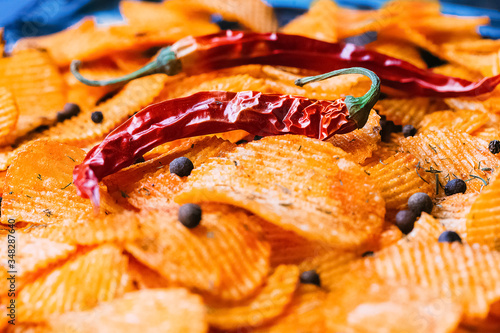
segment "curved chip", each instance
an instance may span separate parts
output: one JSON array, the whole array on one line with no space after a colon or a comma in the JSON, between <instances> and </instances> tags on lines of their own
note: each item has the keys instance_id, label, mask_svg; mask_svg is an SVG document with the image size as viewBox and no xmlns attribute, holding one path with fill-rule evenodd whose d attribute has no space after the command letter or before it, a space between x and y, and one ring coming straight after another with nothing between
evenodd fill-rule
<instances>
[{"instance_id":1,"label":"curved chip","mask_svg":"<svg viewBox=\"0 0 500 333\"><path fill-rule=\"evenodd\" d=\"M127 203L139 209L160 209L163 207L169 207L172 203L173 196L181 190L189 177L180 177L174 174L170 173L169 166L172 161L176 158L184 156L190 159L196 169L210 158L222 155L226 152L234 149L235 145L227 141L214 137L198 137L183 140L177 145L171 148L167 145L155 150L153 154L159 154L162 148L165 148L162 154L143 163L136 164L104 179L104 183L113 197L120 203Z\"/></svg>"},{"instance_id":2,"label":"curved chip","mask_svg":"<svg viewBox=\"0 0 500 333\"><path fill-rule=\"evenodd\" d=\"M326 331L323 305L326 299L327 293L320 288L310 284L300 284L295 293L291 302L287 307L284 313L268 324L254 329L253 332L258 333L306 332L309 333L321 333Z\"/></svg>"},{"instance_id":3,"label":"curved chip","mask_svg":"<svg viewBox=\"0 0 500 333\"><path fill-rule=\"evenodd\" d=\"M287 34L298 35L329 42L338 42L337 31L337 21L332 17L336 17L339 9L335 2L330 0L319 0L314 2L309 10L304 14L294 19L282 28L282 31Z\"/></svg>"},{"instance_id":4,"label":"curved chip","mask_svg":"<svg viewBox=\"0 0 500 333\"><path fill-rule=\"evenodd\" d=\"M355 130L349 133L334 135L328 139L326 141L338 147L351 154L354 161L358 163L363 163L367 158L371 157L373 152L378 148L378 144L380 141L380 135L381 127L379 122L380 118L376 112L372 110L368 119L368 121L363 128Z\"/></svg>"},{"instance_id":5,"label":"curved chip","mask_svg":"<svg viewBox=\"0 0 500 333\"><path fill-rule=\"evenodd\" d=\"M31 49L16 53L9 57L5 58L0 58L0 86L5 87L11 91L13 95L19 111L19 116L17 122L14 136L17 138L42 125L50 125L55 122L57 111L62 110L66 100L63 79L57 67L50 56L44 51Z\"/></svg>"},{"instance_id":6,"label":"curved chip","mask_svg":"<svg viewBox=\"0 0 500 333\"><path fill-rule=\"evenodd\" d=\"M464 133L472 134L479 129L489 121L489 117L486 113L478 111L460 110L455 111L441 111L432 113L425 116L419 124L419 131L447 129L453 131L466 132Z\"/></svg>"},{"instance_id":7,"label":"curved chip","mask_svg":"<svg viewBox=\"0 0 500 333\"><path fill-rule=\"evenodd\" d=\"M440 100L436 100L426 97L418 97L414 98L390 98L379 100L376 105L375 108L379 109L381 115L385 115L387 119L392 121L396 124L405 125L411 125L418 127L419 124L426 115L439 110L448 109L450 108Z\"/></svg>"},{"instance_id":8,"label":"curved chip","mask_svg":"<svg viewBox=\"0 0 500 333\"><path fill-rule=\"evenodd\" d=\"M427 69L427 66L425 62L422 58L419 51L416 47L409 43L401 41L395 40L381 39L377 39L377 40L366 45L366 48L388 56L403 60L409 62L415 66L423 69Z\"/></svg>"},{"instance_id":9,"label":"curved chip","mask_svg":"<svg viewBox=\"0 0 500 333\"><path fill-rule=\"evenodd\" d=\"M0 146L2 146L11 143L16 138L11 134L15 129L18 120L19 112L12 94L9 90L4 87L0 87Z\"/></svg>"},{"instance_id":10,"label":"curved chip","mask_svg":"<svg viewBox=\"0 0 500 333\"><path fill-rule=\"evenodd\" d=\"M407 236L398 242L420 242L425 244L429 243L431 244L436 242L441 234L443 232L447 229L444 226L430 215L424 212L422 212L421 216L416 222L413 229Z\"/></svg>"},{"instance_id":11,"label":"curved chip","mask_svg":"<svg viewBox=\"0 0 500 333\"><path fill-rule=\"evenodd\" d=\"M500 251L500 178L497 177L492 183L484 188L472 205L466 217L466 227L467 241L470 243L486 244L490 249Z\"/></svg>"},{"instance_id":12,"label":"curved chip","mask_svg":"<svg viewBox=\"0 0 500 333\"><path fill-rule=\"evenodd\" d=\"M100 304L91 310L80 312L71 312L49 318L48 325L52 327L54 332L90 333L125 332L141 332L204 333L208 331L206 311L200 296L192 294L187 289L173 288L171 289L160 289L144 290L127 293L122 297L105 303Z\"/></svg>"},{"instance_id":13,"label":"curved chip","mask_svg":"<svg viewBox=\"0 0 500 333\"><path fill-rule=\"evenodd\" d=\"M438 131L428 131L413 137L408 137L401 142L401 146L402 150L407 151L415 156L419 161L424 172L432 174L435 178L436 189L437 195L443 195L444 191L442 190L448 181L455 178L460 178L467 182L467 193L476 192L480 191L482 187L487 185L494 170L500 166L500 160L488 150L487 143L462 132L455 132L445 129Z\"/></svg>"},{"instance_id":14,"label":"curved chip","mask_svg":"<svg viewBox=\"0 0 500 333\"><path fill-rule=\"evenodd\" d=\"M270 246L264 239L259 226L251 222L248 212L230 206L206 203L201 205L202 211L202 219L199 226L193 229L188 229L178 221L178 209L175 205L168 210L156 211L142 211L137 217L143 236L126 245L127 250L139 261L158 272L170 282L198 290L204 294L219 300L236 301L245 298L255 291L265 281L269 268Z\"/></svg>"},{"instance_id":15,"label":"curved chip","mask_svg":"<svg viewBox=\"0 0 500 333\"><path fill-rule=\"evenodd\" d=\"M127 258L123 256L120 249L111 245L104 245L78 255L24 287L18 294L17 303L17 315L21 322L32 322L43 321L53 314L90 309L99 303L111 300L122 294L128 282L128 275L126 274Z\"/></svg>"},{"instance_id":16,"label":"curved chip","mask_svg":"<svg viewBox=\"0 0 500 333\"><path fill-rule=\"evenodd\" d=\"M366 280L358 276L345 281L348 285L337 291L329 294L325 304L326 327L332 332L396 332L417 333L422 332L445 333L452 331L457 327L461 319L462 309L461 305L451 301L442 299L435 291L416 286L406 285L400 281L377 279Z\"/></svg>"},{"instance_id":17,"label":"curved chip","mask_svg":"<svg viewBox=\"0 0 500 333\"><path fill-rule=\"evenodd\" d=\"M230 330L245 327L255 327L263 325L279 315L282 314L286 307L292 300L295 291L299 281L299 270L297 266L289 265L287 266L283 265L277 267L266 283L258 292L255 296L242 303L231 306L208 305L208 321L210 325L217 328Z\"/></svg>"},{"instance_id":18,"label":"curved chip","mask_svg":"<svg viewBox=\"0 0 500 333\"><path fill-rule=\"evenodd\" d=\"M486 246L471 246L458 243L442 243L402 242L381 251L374 257L355 262L347 269L343 278L339 278L337 285L341 285L352 278L351 273L361 274L365 280L375 277L393 280L404 285L424 287L429 290L435 291L443 302L462 304L464 311L463 319L467 322L483 319L488 315L490 305L500 299L500 253L491 251Z\"/></svg>"},{"instance_id":19,"label":"curved chip","mask_svg":"<svg viewBox=\"0 0 500 333\"><path fill-rule=\"evenodd\" d=\"M413 155L406 153L397 153L397 154L370 168L366 168L366 172L379 189L383 198L384 198L387 210L401 210L406 209L408 200L410 196L418 192L423 192L428 194L432 197L434 194L434 187L431 183L432 179L429 174L424 172L419 166L419 162Z\"/></svg>"},{"instance_id":20,"label":"curved chip","mask_svg":"<svg viewBox=\"0 0 500 333\"><path fill-rule=\"evenodd\" d=\"M10 220L29 222L40 224L49 224L58 223L65 220L82 218L86 215L93 214L93 207L88 201L77 195L76 188L73 184L73 168L84 159L85 152L79 148L53 141L43 140L37 140L26 145L17 155L7 173L5 181L4 192L1 208L1 222L5 224ZM115 212L121 210L103 191L105 202L101 212Z\"/></svg>"},{"instance_id":21,"label":"curved chip","mask_svg":"<svg viewBox=\"0 0 500 333\"><path fill-rule=\"evenodd\" d=\"M466 239L466 216L469 212L472 205L479 194L478 192L465 194L459 193L439 199L433 207L432 214L441 224L445 226L447 230L452 230L456 232L461 236L463 240Z\"/></svg>"},{"instance_id":22,"label":"curved chip","mask_svg":"<svg viewBox=\"0 0 500 333\"><path fill-rule=\"evenodd\" d=\"M131 283L134 288L139 290L144 289L167 288L178 287L178 285L172 283L163 277L157 272L153 270L141 263L133 257L129 257L127 272L129 276Z\"/></svg>"},{"instance_id":23,"label":"curved chip","mask_svg":"<svg viewBox=\"0 0 500 333\"><path fill-rule=\"evenodd\" d=\"M240 147L222 157L215 158L193 171L184 190L174 200L180 203L210 201L222 202L242 207L263 218L285 229L293 231L307 239L321 241L338 248L356 248L380 233L385 211L382 197L359 166L346 158L347 154L327 143L301 136L286 135L267 138L252 142Z\"/></svg>"}]
</instances>

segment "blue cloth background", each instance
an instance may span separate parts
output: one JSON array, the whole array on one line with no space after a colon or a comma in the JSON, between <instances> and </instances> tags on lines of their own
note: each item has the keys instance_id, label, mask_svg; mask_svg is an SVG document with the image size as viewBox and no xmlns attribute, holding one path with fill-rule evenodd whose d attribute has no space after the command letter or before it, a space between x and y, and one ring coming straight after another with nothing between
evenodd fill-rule
<instances>
[{"instance_id":1,"label":"blue cloth background","mask_svg":"<svg viewBox=\"0 0 500 333\"><path fill-rule=\"evenodd\" d=\"M118 8L119 0L0 0L0 26L5 28L4 36L7 42L7 49L18 39L23 37L43 35L59 31L75 23L87 15L96 15L98 22L120 21L121 17ZM442 9L445 14L466 15L488 15L491 19L491 25L480 27L479 32L486 38L500 38L500 0L442 0ZM280 23L285 23L308 8L311 0L268 0L276 9ZM386 0L336 0L341 5L353 8L379 8Z\"/></svg>"}]
</instances>

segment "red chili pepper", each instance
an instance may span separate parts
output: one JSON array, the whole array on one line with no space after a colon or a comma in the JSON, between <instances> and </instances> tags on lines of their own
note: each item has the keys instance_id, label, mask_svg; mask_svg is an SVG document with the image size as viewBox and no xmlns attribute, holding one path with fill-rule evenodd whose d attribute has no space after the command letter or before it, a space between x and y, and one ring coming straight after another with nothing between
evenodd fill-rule
<instances>
[{"instance_id":1,"label":"red chili pepper","mask_svg":"<svg viewBox=\"0 0 500 333\"><path fill-rule=\"evenodd\" d=\"M174 75L182 71L190 75L218 69L248 64L281 65L325 72L346 67L361 66L372 70L380 77L382 85L405 92L414 96L455 97L476 96L491 92L500 82L500 75L483 79L477 82L473 82L463 79L437 74L431 71L421 69L405 61L378 53L353 44L337 43L330 43L300 36L277 33L261 33L232 31L228 30L220 33L198 37L187 37L160 51L157 58L142 69L118 79L99 81L85 79L78 71L81 63L76 60L71 63L71 70L77 79L86 84L94 86L100 86L127 82L133 79L155 73Z\"/></svg>"},{"instance_id":2,"label":"red chili pepper","mask_svg":"<svg viewBox=\"0 0 500 333\"><path fill-rule=\"evenodd\" d=\"M168 100L148 106L118 127L88 153L83 162L74 168L73 179L79 195L91 199L96 208L99 204L99 183L104 177L132 164L139 157L160 144L177 139L195 136L212 134L241 129L255 135L266 136L285 134L298 134L323 140L335 134L347 133L364 125L372 108L378 99L380 91L380 82L378 77L372 72L363 68L349 68L317 76L297 80L296 84L301 85L339 75L356 73L367 75L372 81L372 86L364 96L356 98L351 96L333 101L315 100L297 96L273 94L265 94L253 91L246 91L237 93L221 91L201 92L182 98Z\"/></svg>"}]
</instances>

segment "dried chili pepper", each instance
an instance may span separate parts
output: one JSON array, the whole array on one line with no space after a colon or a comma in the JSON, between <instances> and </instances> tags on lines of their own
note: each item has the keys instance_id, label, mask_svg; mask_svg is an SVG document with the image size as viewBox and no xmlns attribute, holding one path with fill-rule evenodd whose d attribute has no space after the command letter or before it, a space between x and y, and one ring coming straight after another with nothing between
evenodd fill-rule
<instances>
[{"instance_id":1,"label":"dried chili pepper","mask_svg":"<svg viewBox=\"0 0 500 333\"><path fill-rule=\"evenodd\" d=\"M476 96L490 92L500 83L500 75L483 79L477 82L473 82L463 79L437 74L429 70L423 70L405 61L391 57L348 43L330 43L300 36L277 33L261 33L229 31L198 37L187 37L160 51L156 59L138 71L117 79L100 81L88 80L79 73L80 62L76 60L71 64L71 70L78 80L93 87L127 82L136 78L157 73L175 75L182 71L190 75L218 69L248 64L279 65L326 72L346 67L360 66L374 71L381 79L382 85L405 92L414 96L457 97Z\"/></svg>"},{"instance_id":2,"label":"dried chili pepper","mask_svg":"<svg viewBox=\"0 0 500 333\"><path fill-rule=\"evenodd\" d=\"M372 72L363 68L349 68L317 76L297 80L296 84L301 85L343 74L364 74L372 80L371 88L364 96L356 98L351 96L333 101L315 100L297 96L274 94L265 94L253 91L246 91L237 93L221 91L200 92L187 97L168 100L148 106L118 127L88 153L83 162L75 167L72 178L80 196L92 199L95 208L99 206L99 191L98 182L106 176L132 164L141 156L153 148L166 142L187 137L212 134L241 129L255 135L266 136L285 134L299 134L318 139L325 139L335 134L347 133L364 125L372 108L378 99L380 91L380 79Z\"/></svg>"}]
</instances>

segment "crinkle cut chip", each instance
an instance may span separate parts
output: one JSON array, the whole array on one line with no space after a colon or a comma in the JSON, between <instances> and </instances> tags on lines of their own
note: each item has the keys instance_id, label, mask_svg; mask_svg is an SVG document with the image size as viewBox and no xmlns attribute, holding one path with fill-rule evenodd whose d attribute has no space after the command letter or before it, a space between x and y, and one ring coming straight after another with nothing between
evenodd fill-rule
<instances>
[{"instance_id":1,"label":"crinkle cut chip","mask_svg":"<svg viewBox=\"0 0 500 333\"><path fill-rule=\"evenodd\" d=\"M194 289L211 298L226 301L237 301L249 296L265 281L269 268L270 246L264 238L260 227L249 219L249 213L226 205L206 203L201 205L202 219L197 228L189 229L178 221L178 207L174 205L168 210L148 211L144 210L136 216L144 236L126 244L126 248L136 259L159 273L170 282Z\"/></svg>"},{"instance_id":2,"label":"crinkle cut chip","mask_svg":"<svg viewBox=\"0 0 500 333\"><path fill-rule=\"evenodd\" d=\"M489 121L490 117L486 113L478 111L460 110L455 111L442 111L436 112L426 115L420 123L418 130L422 132L428 130L436 130L447 129L453 131L466 132L464 133L472 134L478 130Z\"/></svg>"},{"instance_id":3,"label":"crinkle cut chip","mask_svg":"<svg viewBox=\"0 0 500 333\"><path fill-rule=\"evenodd\" d=\"M179 203L210 201L222 202L242 207L263 218L285 229L293 231L307 239L321 241L335 247L349 249L358 248L381 232L385 210L382 197L365 172L356 164L349 160L345 152L324 142L300 136L286 135L285 136L269 137L249 143L219 158L215 158L193 171L185 188L174 200Z\"/></svg>"},{"instance_id":4,"label":"crinkle cut chip","mask_svg":"<svg viewBox=\"0 0 500 333\"><path fill-rule=\"evenodd\" d=\"M0 146L6 145L13 142L14 136L12 134L15 130L17 122L19 115L19 111L15 103L14 97L10 91L4 87L0 87Z\"/></svg>"}]
</instances>

